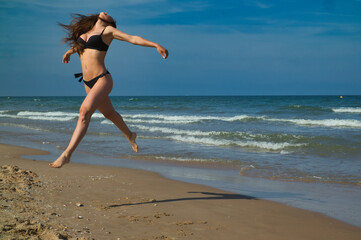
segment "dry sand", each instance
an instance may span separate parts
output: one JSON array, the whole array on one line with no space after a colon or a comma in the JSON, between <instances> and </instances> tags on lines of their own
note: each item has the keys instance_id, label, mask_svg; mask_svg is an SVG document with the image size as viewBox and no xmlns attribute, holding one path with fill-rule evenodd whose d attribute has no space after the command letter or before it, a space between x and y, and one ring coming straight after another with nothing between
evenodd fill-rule
<instances>
[{"instance_id":1,"label":"dry sand","mask_svg":"<svg viewBox=\"0 0 361 240\"><path fill-rule=\"evenodd\" d=\"M278 203L223 191L204 186L166 179L155 173L145 171L111 167L78 164L70 163L59 169L48 168L48 162L20 159L21 155L45 154L44 152L20 147L0 144L0 217L0 239L143 239L238 239L278 239L303 239L361 239L361 229L317 213L291 207Z\"/></svg>"}]
</instances>

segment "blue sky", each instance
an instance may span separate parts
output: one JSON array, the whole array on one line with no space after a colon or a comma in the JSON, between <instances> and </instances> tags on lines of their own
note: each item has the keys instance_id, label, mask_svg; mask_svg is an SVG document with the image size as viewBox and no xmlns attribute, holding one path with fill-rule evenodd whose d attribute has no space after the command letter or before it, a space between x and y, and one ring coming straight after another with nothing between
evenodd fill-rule
<instances>
[{"instance_id":1,"label":"blue sky","mask_svg":"<svg viewBox=\"0 0 361 240\"><path fill-rule=\"evenodd\" d=\"M73 55L70 64L62 64L61 59L68 47L60 42L66 33L55 23L70 23L70 13L80 13L85 14L106 11L116 19L118 27L121 31L157 42L168 48L170 55L166 61L154 49L137 46L115 40L109 49L106 64L113 77L114 82L113 95L268 95L361 94L361 0L280 0L270 1L260 0L186 1L150 0L66 0L58 1L36 0L18 0L4 1L0 0L0 92L0 96L52 96L85 95L83 85L78 83L72 74L81 71L78 55Z\"/></svg>"}]
</instances>

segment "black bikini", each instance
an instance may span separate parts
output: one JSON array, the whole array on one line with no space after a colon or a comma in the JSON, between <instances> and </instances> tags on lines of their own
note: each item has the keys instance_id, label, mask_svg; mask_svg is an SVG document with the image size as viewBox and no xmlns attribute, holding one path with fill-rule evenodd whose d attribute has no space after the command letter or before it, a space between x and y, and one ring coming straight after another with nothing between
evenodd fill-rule
<instances>
[{"instance_id":1,"label":"black bikini","mask_svg":"<svg viewBox=\"0 0 361 240\"><path fill-rule=\"evenodd\" d=\"M103 31L104 33L105 28L104 28L100 35L92 35L90 38L89 37L87 42L85 41L80 37L78 38L77 42L83 45L84 45L84 49L94 49L100 51L107 51L109 46L103 42L102 37ZM81 73L74 74L75 78L81 77L79 80L80 83L83 80L86 85L90 88L91 88L94 86L98 79L106 75L106 74L110 74L108 70L107 71L88 81L84 80L82 76L84 75Z\"/></svg>"},{"instance_id":2,"label":"black bikini","mask_svg":"<svg viewBox=\"0 0 361 240\"><path fill-rule=\"evenodd\" d=\"M80 36L77 41L77 42L83 45L84 45L84 49L94 49L100 51L107 51L109 46L103 42L102 37L103 31L104 33L105 28L104 28L100 35L92 35L90 38L89 37L87 42L83 39Z\"/></svg>"},{"instance_id":3,"label":"black bikini","mask_svg":"<svg viewBox=\"0 0 361 240\"><path fill-rule=\"evenodd\" d=\"M80 73L74 74L75 78L81 77L80 78L78 81L81 82L83 80L84 83L90 88L92 88L95 84L99 78L103 77L107 74L110 74L108 70L107 71L88 81L85 81L83 78L83 73Z\"/></svg>"}]
</instances>

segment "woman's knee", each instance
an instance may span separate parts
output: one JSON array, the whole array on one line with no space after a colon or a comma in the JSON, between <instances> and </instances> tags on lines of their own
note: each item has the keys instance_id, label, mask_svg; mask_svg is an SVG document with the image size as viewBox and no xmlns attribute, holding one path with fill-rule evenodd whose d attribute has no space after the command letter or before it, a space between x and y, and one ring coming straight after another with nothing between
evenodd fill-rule
<instances>
[{"instance_id":1,"label":"woman's knee","mask_svg":"<svg viewBox=\"0 0 361 240\"><path fill-rule=\"evenodd\" d=\"M81 106L79 112L79 120L84 123L85 123L89 122L92 114L92 112L90 108L86 106Z\"/></svg>"}]
</instances>

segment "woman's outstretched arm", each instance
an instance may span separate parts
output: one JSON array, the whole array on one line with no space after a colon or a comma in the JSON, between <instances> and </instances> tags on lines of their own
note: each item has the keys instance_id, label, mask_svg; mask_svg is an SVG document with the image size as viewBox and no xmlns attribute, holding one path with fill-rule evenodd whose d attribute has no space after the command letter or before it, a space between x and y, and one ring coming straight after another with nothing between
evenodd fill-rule
<instances>
[{"instance_id":1,"label":"woman's outstretched arm","mask_svg":"<svg viewBox=\"0 0 361 240\"><path fill-rule=\"evenodd\" d=\"M109 26L108 25L109 31L111 31L113 38L118 39L116 40L126 41L135 45L138 45L148 47L153 47L157 49L158 51L163 57L165 60L168 56L168 50L160 45L160 44L155 43L138 36L135 36L127 34L113 27Z\"/></svg>"}]
</instances>

